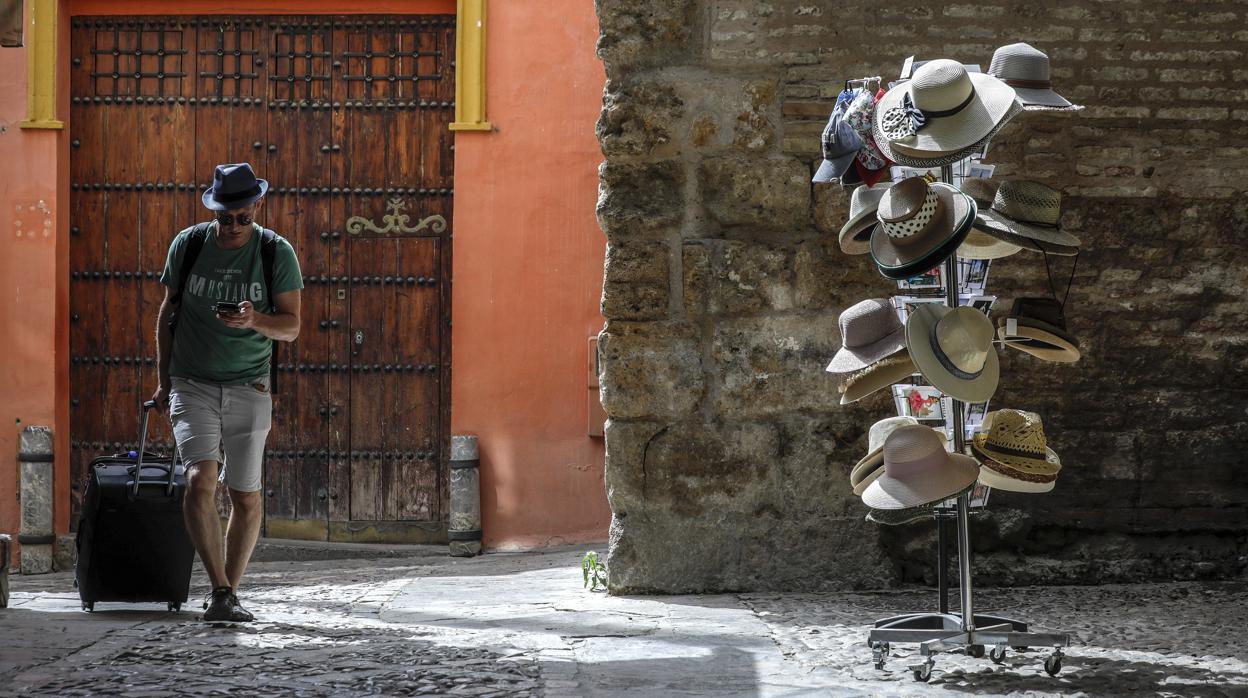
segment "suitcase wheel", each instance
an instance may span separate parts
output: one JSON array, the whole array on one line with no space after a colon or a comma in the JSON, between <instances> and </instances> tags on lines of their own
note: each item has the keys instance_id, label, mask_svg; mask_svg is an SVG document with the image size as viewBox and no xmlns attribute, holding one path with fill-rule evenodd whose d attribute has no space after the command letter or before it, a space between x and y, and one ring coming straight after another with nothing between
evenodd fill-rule
<instances>
[{"instance_id":1,"label":"suitcase wheel","mask_svg":"<svg viewBox=\"0 0 1248 698\"><path fill-rule=\"evenodd\" d=\"M94 602L82 602L82 609L88 613L93 612L94 608Z\"/></svg>"},{"instance_id":2,"label":"suitcase wheel","mask_svg":"<svg viewBox=\"0 0 1248 698\"><path fill-rule=\"evenodd\" d=\"M167 607L170 612L179 612L181 609L181 602L169 602Z\"/></svg>"}]
</instances>

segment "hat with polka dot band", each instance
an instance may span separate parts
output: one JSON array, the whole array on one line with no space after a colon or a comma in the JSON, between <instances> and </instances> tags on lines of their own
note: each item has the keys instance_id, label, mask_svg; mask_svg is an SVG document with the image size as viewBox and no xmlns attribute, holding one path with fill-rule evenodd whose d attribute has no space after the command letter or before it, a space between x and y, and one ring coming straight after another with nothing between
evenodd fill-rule
<instances>
[{"instance_id":1,"label":"hat with polka dot band","mask_svg":"<svg viewBox=\"0 0 1248 698\"><path fill-rule=\"evenodd\" d=\"M954 236L968 226L976 211L975 202L952 186L940 183L929 184L923 177L911 177L893 185L881 198L876 215L878 223L871 235L870 254L884 276L896 278L890 271L908 267L921 260L925 262L930 258L931 266L939 264L944 258L937 259L933 254Z\"/></svg>"}]
</instances>

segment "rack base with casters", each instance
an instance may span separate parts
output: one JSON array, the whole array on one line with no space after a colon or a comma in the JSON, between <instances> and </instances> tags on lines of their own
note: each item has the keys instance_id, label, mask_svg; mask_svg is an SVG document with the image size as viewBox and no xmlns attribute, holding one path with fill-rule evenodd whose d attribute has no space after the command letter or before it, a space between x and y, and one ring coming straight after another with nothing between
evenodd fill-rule
<instances>
[{"instance_id":1,"label":"rack base with casters","mask_svg":"<svg viewBox=\"0 0 1248 698\"><path fill-rule=\"evenodd\" d=\"M999 664L1004 661L1007 649L1025 650L1035 647L1053 647L1053 652L1044 660L1044 670L1051 676L1055 676L1061 671L1065 648L1070 645L1070 636L1066 633L1016 632L1007 622L977 629L946 634L942 637L920 641L921 663L910 666L916 680L929 681L935 662L935 654L962 651L971 657L984 657L986 647L993 647L988 653L990 661Z\"/></svg>"}]
</instances>

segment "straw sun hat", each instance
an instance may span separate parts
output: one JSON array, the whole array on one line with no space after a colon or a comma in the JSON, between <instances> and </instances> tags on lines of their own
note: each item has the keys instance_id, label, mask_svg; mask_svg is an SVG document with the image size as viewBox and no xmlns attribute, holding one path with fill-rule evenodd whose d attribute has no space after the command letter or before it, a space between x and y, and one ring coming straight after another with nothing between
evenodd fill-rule
<instances>
[{"instance_id":1,"label":"straw sun hat","mask_svg":"<svg viewBox=\"0 0 1248 698\"><path fill-rule=\"evenodd\" d=\"M995 332L992 322L980 311L970 306L951 308L933 303L923 303L908 315L906 326L907 344L914 363L931 384L944 393L964 402L982 402L990 399L995 392L999 381L999 360L992 342Z\"/></svg>"},{"instance_id":2,"label":"straw sun hat","mask_svg":"<svg viewBox=\"0 0 1248 698\"><path fill-rule=\"evenodd\" d=\"M987 178L968 178L961 183L962 192L975 200L980 214L976 219L972 233L967 238L968 243L978 235L987 235L1004 243L1024 249L1062 256L1073 256L1078 254L1081 249L1077 246L1058 244L1038 240L1011 232L1005 227L990 227L982 214L992 208L998 190L1002 184L1002 180ZM958 255L973 258L963 254L961 247Z\"/></svg>"},{"instance_id":3,"label":"straw sun hat","mask_svg":"<svg viewBox=\"0 0 1248 698\"><path fill-rule=\"evenodd\" d=\"M871 483L883 473L883 448L888 436L899 427L920 424L915 418L907 416L884 418L873 424L868 433L868 453L853 466L850 476L850 483L854 493L860 496ZM948 444L943 430L934 429L943 442L948 450Z\"/></svg>"},{"instance_id":4,"label":"straw sun hat","mask_svg":"<svg viewBox=\"0 0 1248 698\"><path fill-rule=\"evenodd\" d=\"M961 63L946 58L926 62L916 70L912 79L889 90L876 105L873 123L873 133L879 150L892 161L905 165L931 166L945 160L953 162L982 147L988 138L1023 108L1012 88L990 74L968 73Z\"/></svg>"},{"instance_id":5,"label":"straw sun hat","mask_svg":"<svg viewBox=\"0 0 1248 698\"><path fill-rule=\"evenodd\" d=\"M1062 466L1057 454L1047 446L1041 418L1036 413L1007 409L986 413L981 431L972 438L971 449L982 461L979 480L990 487L1010 491L1040 493L1052 491Z\"/></svg>"},{"instance_id":6,"label":"straw sun hat","mask_svg":"<svg viewBox=\"0 0 1248 698\"><path fill-rule=\"evenodd\" d=\"M842 312L839 320L842 345L826 368L827 372L842 375L841 404L852 403L917 371L906 350L904 325L900 322L897 313L887 299L868 299L854 305Z\"/></svg>"}]
</instances>

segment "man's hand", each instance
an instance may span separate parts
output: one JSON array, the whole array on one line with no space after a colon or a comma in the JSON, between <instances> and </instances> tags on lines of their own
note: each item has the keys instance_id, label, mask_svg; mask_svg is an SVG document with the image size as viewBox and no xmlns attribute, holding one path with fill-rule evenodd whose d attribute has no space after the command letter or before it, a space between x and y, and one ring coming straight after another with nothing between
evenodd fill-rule
<instances>
[{"instance_id":1,"label":"man's hand","mask_svg":"<svg viewBox=\"0 0 1248 698\"><path fill-rule=\"evenodd\" d=\"M155 402L157 411L161 413L164 413L168 406L169 398L169 392L168 388L161 384L157 389L152 396L151 400Z\"/></svg>"},{"instance_id":2,"label":"man's hand","mask_svg":"<svg viewBox=\"0 0 1248 698\"><path fill-rule=\"evenodd\" d=\"M256 315L253 304L249 301L244 301L239 304L239 313L218 313L217 318L226 326L237 329L255 329L256 325Z\"/></svg>"}]
</instances>

